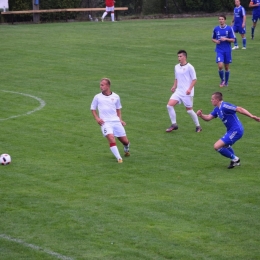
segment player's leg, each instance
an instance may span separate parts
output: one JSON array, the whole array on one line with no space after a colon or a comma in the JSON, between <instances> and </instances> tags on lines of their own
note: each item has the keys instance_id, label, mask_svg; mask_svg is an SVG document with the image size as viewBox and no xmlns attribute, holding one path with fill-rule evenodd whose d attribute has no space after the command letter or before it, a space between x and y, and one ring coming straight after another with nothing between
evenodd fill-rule
<instances>
[{"instance_id":1,"label":"player's leg","mask_svg":"<svg viewBox=\"0 0 260 260\"><path fill-rule=\"evenodd\" d=\"M196 127L195 131L197 132L201 132L202 130L202 128L201 128L197 114L194 112L193 107L193 97L191 96L187 96L183 98L182 101L183 102L187 112L189 114L193 121Z\"/></svg>"},{"instance_id":2,"label":"player's leg","mask_svg":"<svg viewBox=\"0 0 260 260\"><path fill-rule=\"evenodd\" d=\"M232 132L234 131L226 133L221 139L219 139L214 145L214 149L218 152L223 156L228 158L231 159L230 166L229 164L228 169L230 169L240 165L240 158L236 156L232 147L231 146L242 137L243 133L243 132L238 131Z\"/></svg>"},{"instance_id":3,"label":"player's leg","mask_svg":"<svg viewBox=\"0 0 260 260\"><path fill-rule=\"evenodd\" d=\"M127 137L128 136L120 136L122 137L118 137L118 140L123 144L124 148L125 157L131 156L130 155L130 143Z\"/></svg>"},{"instance_id":4,"label":"player's leg","mask_svg":"<svg viewBox=\"0 0 260 260\"><path fill-rule=\"evenodd\" d=\"M101 126L101 130L104 136L107 138L110 148L111 151L118 161L120 163L122 162L122 158L117 147L115 137L113 133L113 126L107 122Z\"/></svg>"},{"instance_id":5,"label":"player's leg","mask_svg":"<svg viewBox=\"0 0 260 260\"><path fill-rule=\"evenodd\" d=\"M111 21L114 22L115 20L114 21L115 14L114 16L114 11L112 11L111 14Z\"/></svg>"},{"instance_id":6,"label":"player's leg","mask_svg":"<svg viewBox=\"0 0 260 260\"><path fill-rule=\"evenodd\" d=\"M178 128L178 126L176 120L176 113L174 107L176 105L179 103L179 99L178 97L174 92L173 94L170 98L168 102L167 107L168 112L171 122L172 123L170 127L166 129L166 132L170 132L174 130L177 130Z\"/></svg>"},{"instance_id":7,"label":"player's leg","mask_svg":"<svg viewBox=\"0 0 260 260\"><path fill-rule=\"evenodd\" d=\"M253 41L254 37L254 33L258 18L259 17L253 16L252 17L252 21L253 23L251 29L251 38Z\"/></svg>"},{"instance_id":8,"label":"player's leg","mask_svg":"<svg viewBox=\"0 0 260 260\"><path fill-rule=\"evenodd\" d=\"M224 74L224 69L223 71L224 65L224 57L223 53L217 53L216 56L216 62L218 65L218 72L221 82L220 80L220 85L218 86L223 87L225 85Z\"/></svg>"},{"instance_id":9,"label":"player's leg","mask_svg":"<svg viewBox=\"0 0 260 260\"><path fill-rule=\"evenodd\" d=\"M105 11L102 16L101 19L103 23L105 17L106 17L108 13L109 12Z\"/></svg>"},{"instance_id":10,"label":"player's leg","mask_svg":"<svg viewBox=\"0 0 260 260\"><path fill-rule=\"evenodd\" d=\"M235 38L234 45L234 47L232 49L234 50L239 48L237 40L237 38ZM237 34L238 30L237 26L233 26L233 30L235 34L236 32Z\"/></svg>"},{"instance_id":11,"label":"player's leg","mask_svg":"<svg viewBox=\"0 0 260 260\"><path fill-rule=\"evenodd\" d=\"M226 87L228 86L228 82L230 77L230 73L229 64L232 63L232 55L231 50L230 52L226 52L224 56L224 60L225 74L225 82L224 86Z\"/></svg>"},{"instance_id":12,"label":"player's leg","mask_svg":"<svg viewBox=\"0 0 260 260\"><path fill-rule=\"evenodd\" d=\"M243 45L242 49L246 49L246 38L245 34L241 34L242 41L242 45Z\"/></svg>"},{"instance_id":13,"label":"player's leg","mask_svg":"<svg viewBox=\"0 0 260 260\"><path fill-rule=\"evenodd\" d=\"M126 157L129 156L130 156L130 143L126 135L125 129L121 123L122 122L119 122L114 124L114 134L123 145L124 147L124 152Z\"/></svg>"}]
</instances>

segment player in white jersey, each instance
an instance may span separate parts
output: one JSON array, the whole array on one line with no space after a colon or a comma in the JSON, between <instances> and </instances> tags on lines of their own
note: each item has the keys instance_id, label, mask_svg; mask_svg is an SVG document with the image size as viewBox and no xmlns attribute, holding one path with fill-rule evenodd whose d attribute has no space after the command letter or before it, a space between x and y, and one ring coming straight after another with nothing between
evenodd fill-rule
<instances>
[{"instance_id":1,"label":"player in white jersey","mask_svg":"<svg viewBox=\"0 0 260 260\"><path fill-rule=\"evenodd\" d=\"M193 105L194 87L197 81L195 69L191 64L187 62L187 53L184 49L177 52L178 57L178 61L181 62L175 66L175 77L174 84L171 90L173 93L168 102L167 107L168 113L172 123L170 127L166 129L166 132L170 132L179 128L176 121L176 114L174 108L175 105L183 103L186 108L187 113L190 115L196 127L196 132L200 132L203 130L201 129L197 114L193 111Z\"/></svg>"},{"instance_id":2,"label":"player in white jersey","mask_svg":"<svg viewBox=\"0 0 260 260\"><path fill-rule=\"evenodd\" d=\"M122 163L123 161L118 149L116 143L115 137L117 137L120 142L124 145L125 156L130 156L129 147L130 144L125 131L124 127L126 124L122 119L121 115L121 111L122 105L121 107L120 97L116 93L112 92L110 88L111 82L108 78L103 78L100 82L101 93L97 94L94 98L91 104L91 111L97 123L101 126L101 130L103 134L107 139L109 143L111 151L117 159L118 163Z\"/></svg>"}]
</instances>

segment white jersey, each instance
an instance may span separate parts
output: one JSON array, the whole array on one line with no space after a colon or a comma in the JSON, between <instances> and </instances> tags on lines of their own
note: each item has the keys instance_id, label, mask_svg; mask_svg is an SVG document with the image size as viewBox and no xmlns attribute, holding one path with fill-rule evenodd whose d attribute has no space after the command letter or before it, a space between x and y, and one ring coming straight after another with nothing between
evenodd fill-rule
<instances>
[{"instance_id":1,"label":"white jersey","mask_svg":"<svg viewBox=\"0 0 260 260\"><path fill-rule=\"evenodd\" d=\"M186 96L186 92L189 88L191 84L192 80L198 79L196 77L196 73L194 67L189 63L188 63L184 65L177 64L175 67L175 79L177 79L177 88L175 92L177 94L181 96ZM194 96L194 88L193 88L190 95L188 96Z\"/></svg>"},{"instance_id":2,"label":"white jersey","mask_svg":"<svg viewBox=\"0 0 260 260\"><path fill-rule=\"evenodd\" d=\"M98 109L99 113L99 117L104 121L120 121L119 117L117 116L116 109L121 109L122 107L121 105L120 98L117 94L112 92L111 95L107 96L101 93L100 93L96 95L95 96L91 104L91 110L95 110Z\"/></svg>"}]
</instances>

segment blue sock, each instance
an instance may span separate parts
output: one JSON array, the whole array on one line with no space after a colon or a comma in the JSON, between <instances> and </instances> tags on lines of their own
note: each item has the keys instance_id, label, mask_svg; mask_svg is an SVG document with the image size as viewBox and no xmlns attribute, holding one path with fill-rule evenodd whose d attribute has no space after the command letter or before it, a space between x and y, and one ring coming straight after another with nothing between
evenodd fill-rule
<instances>
[{"instance_id":1,"label":"blue sock","mask_svg":"<svg viewBox=\"0 0 260 260\"><path fill-rule=\"evenodd\" d=\"M230 146L227 147L227 148L231 153L232 154L231 157L232 155L231 159L235 159L236 156L235 155L233 148Z\"/></svg>"},{"instance_id":2,"label":"blue sock","mask_svg":"<svg viewBox=\"0 0 260 260\"><path fill-rule=\"evenodd\" d=\"M219 72L219 76L222 82L223 80L224 82L224 71L222 70L217 71Z\"/></svg>"},{"instance_id":3,"label":"blue sock","mask_svg":"<svg viewBox=\"0 0 260 260\"><path fill-rule=\"evenodd\" d=\"M228 148L223 147L217 150L221 155L222 155L228 158L233 159L235 158L234 155Z\"/></svg>"},{"instance_id":4,"label":"blue sock","mask_svg":"<svg viewBox=\"0 0 260 260\"><path fill-rule=\"evenodd\" d=\"M251 27L251 35L255 35L254 34L255 27Z\"/></svg>"},{"instance_id":5,"label":"blue sock","mask_svg":"<svg viewBox=\"0 0 260 260\"><path fill-rule=\"evenodd\" d=\"M234 46L238 46L237 41L237 37L236 39L235 37Z\"/></svg>"},{"instance_id":6,"label":"blue sock","mask_svg":"<svg viewBox=\"0 0 260 260\"><path fill-rule=\"evenodd\" d=\"M243 47L246 47L246 38L244 38L242 39Z\"/></svg>"},{"instance_id":7,"label":"blue sock","mask_svg":"<svg viewBox=\"0 0 260 260\"><path fill-rule=\"evenodd\" d=\"M225 84L228 84L229 77L230 75L230 71L225 71Z\"/></svg>"}]
</instances>

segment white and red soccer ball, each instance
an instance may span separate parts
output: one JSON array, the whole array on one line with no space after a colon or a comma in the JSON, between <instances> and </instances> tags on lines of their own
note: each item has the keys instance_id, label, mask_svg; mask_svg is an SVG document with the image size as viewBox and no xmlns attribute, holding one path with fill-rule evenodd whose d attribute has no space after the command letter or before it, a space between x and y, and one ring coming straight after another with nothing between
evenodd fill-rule
<instances>
[{"instance_id":1,"label":"white and red soccer ball","mask_svg":"<svg viewBox=\"0 0 260 260\"><path fill-rule=\"evenodd\" d=\"M0 159L0 164L3 165L7 165L11 163L11 156L8 154L1 154Z\"/></svg>"}]
</instances>

